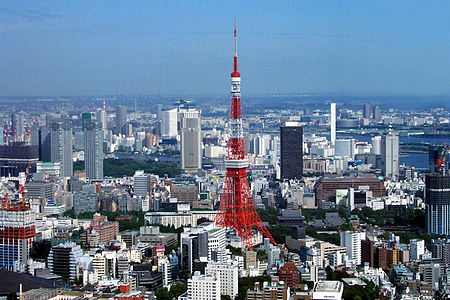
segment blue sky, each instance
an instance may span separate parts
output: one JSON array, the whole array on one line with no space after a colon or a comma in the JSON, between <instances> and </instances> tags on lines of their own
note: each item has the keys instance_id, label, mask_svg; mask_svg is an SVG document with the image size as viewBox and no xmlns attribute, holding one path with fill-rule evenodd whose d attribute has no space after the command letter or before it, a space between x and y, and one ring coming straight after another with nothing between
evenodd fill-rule
<instances>
[{"instance_id":1,"label":"blue sky","mask_svg":"<svg viewBox=\"0 0 450 300\"><path fill-rule=\"evenodd\" d=\"M389 94L450 95L450 17L450 2L444 1L162 1L4 1L0 1L0 95L103 95L107 94L186 95L227 95L229 90L229 74L232 68L232 28L235 15L238 19L239 49L239 64L242 75L243 94L314 93Z\"/></svg>"}]
</instances>

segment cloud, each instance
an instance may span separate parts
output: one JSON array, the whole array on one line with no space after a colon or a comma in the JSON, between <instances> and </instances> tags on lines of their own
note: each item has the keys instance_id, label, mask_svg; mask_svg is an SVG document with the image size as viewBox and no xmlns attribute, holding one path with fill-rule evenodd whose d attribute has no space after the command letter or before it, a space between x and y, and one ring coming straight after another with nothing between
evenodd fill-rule
<instances>
[{"instance_id":1,"label":"cloud","mask_svg":"<svg viewBox=\"0 0 450 300\"><path fill-rule=\"evenodd\" d=\"M50 19L61 17L61 15L47 10L31 9L13 10L5 8L0 8L0 15L7 17L25 20L30 21L37 21L41 22Z\"/></svg>"},{"instance_id":2,"label":"cloud","mask_svg":"<svg viewBox=\"0 0 450 300\"><path fill-rule=\"evenodd\" d=\"M50 20L62 17L62 15L58 14L46 9L16 9L0 8L0 31L11 31L29 28L33 26L40 25L44 24Z\"/></svg>"}]
</instances>

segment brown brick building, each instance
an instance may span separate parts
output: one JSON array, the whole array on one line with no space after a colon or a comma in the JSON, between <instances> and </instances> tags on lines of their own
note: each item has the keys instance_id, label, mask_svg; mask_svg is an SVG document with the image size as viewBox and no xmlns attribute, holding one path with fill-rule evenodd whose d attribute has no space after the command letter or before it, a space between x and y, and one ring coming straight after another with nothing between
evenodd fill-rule
<instances>
[{"instance_id":1,"label":"brown brick building","mask_svg":"<svg viewBox=\"0 0 450 300\"><path fill-rule=\"evenodd\" d=\"M316 201L321 200L331 201L335 201L336 190L344 190L350 188L354 188L355 190L359 190L363 189L372 191L372 195L375 197L379 197L386 196L386 191L383 180L378 179L375 175L361 175L350 177L339 177L337 176L327 175L323 177L316 183L315 190Z\"/></svg>"},{"instance_id":2,"label":"brown brick building","mask_svg":"<svg viewBox=\"0 0 450 300\"><path fill-rule=\"evenodd\" d=\"M279 279L281 281L283 281L287 283L290 288L294 288L300 283L301 279L301 275L299 270L294 263L285 263L282 268L278 271Z\"/></svg>"}]
</instances>

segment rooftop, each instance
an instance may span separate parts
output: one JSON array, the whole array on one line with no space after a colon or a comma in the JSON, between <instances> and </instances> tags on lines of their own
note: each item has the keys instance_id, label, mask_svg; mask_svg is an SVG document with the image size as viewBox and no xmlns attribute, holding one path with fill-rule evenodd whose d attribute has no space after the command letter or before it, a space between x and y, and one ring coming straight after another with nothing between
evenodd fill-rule
<instances>
[{"instance_id":1,"label":"rooftop","mask_svg":"<svg viewBox=\"0 0 450 300\"><path fill-rule=\"evenodd\" d=\"M338 292L342 290L343 288L343 283L338 281L319 281L314 288L314 292Z\"/></svg>"}]
</instances>

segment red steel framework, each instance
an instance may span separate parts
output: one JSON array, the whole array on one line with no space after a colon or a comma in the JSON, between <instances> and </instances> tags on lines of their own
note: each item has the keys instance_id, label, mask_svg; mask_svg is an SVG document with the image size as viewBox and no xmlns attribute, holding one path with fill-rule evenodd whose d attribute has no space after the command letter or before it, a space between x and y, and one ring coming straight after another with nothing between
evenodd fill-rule
<instances>
[{"instance_id":1,"label":"red steel framework","mask_svg":"<svg viewBox=\"0 0 450 300\"><path fill-rule=\"evenodd\" d=\"M243 247L253 250L253 229L256 227L265 237L269 238L272 243L276 243L273 238L261 220L257 212L253 203L249 187L247 176L248 159L245 158L245 149L242 122L242 114L240 94L240 73L238 72L237 53L237 42L236 25L234 31L234 68L231 74L231 90L230 119L231 135L227 143L226 175L222 196L218 212L214 220L215 224L219 226L233 228L241 239L243 243Z\"/></svg>"},{"instance_id":2,"label":"red steel framework","mask_svg":"<svg viewBox=\"0 0 450 300\"><path fill-rule=\"evenodd\" d=\"M29 255L33 240L36 235L36 229L33 214L31 211L30 204L25 201L25 193L24 186L20 184L18 192L20 199L18 202L11 202L7 194L4 196L1 202L0 219L0 248L2 249L0 257L0 268L7 268L12 269L12 263L13 257L16 257L22 265L24 265ZM17 250L11 250L8 246L14 245L18 247Z\"/></svg>"}]
</instances>

